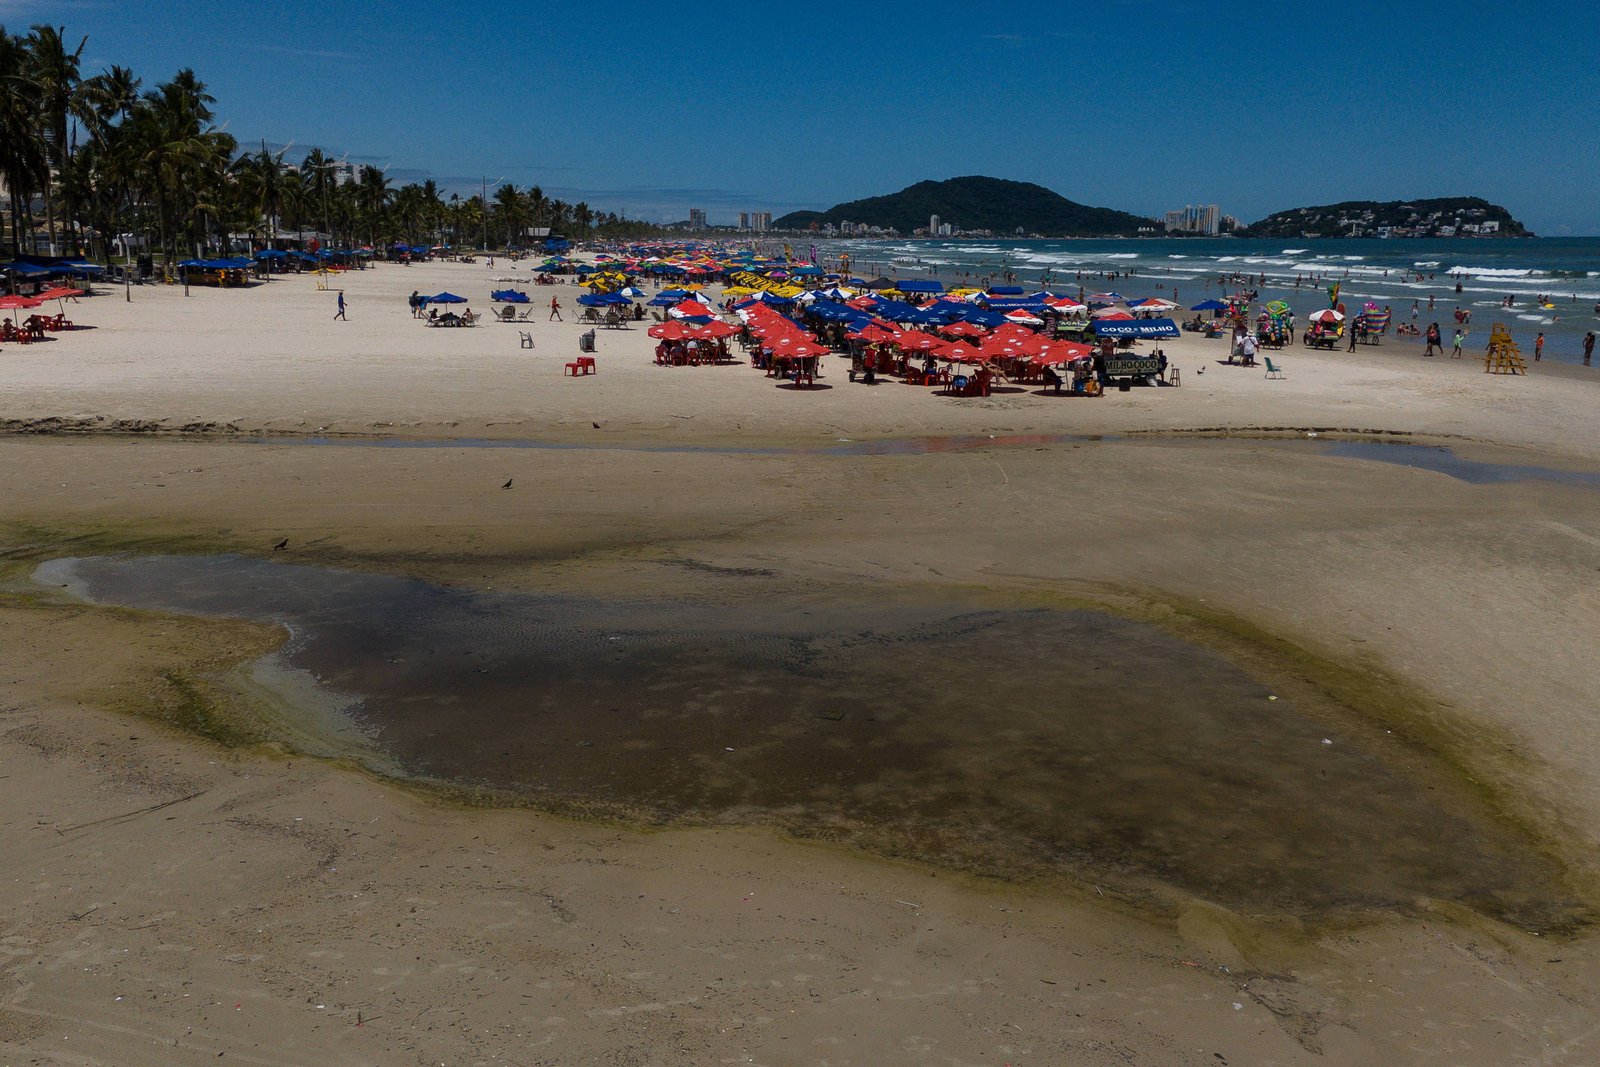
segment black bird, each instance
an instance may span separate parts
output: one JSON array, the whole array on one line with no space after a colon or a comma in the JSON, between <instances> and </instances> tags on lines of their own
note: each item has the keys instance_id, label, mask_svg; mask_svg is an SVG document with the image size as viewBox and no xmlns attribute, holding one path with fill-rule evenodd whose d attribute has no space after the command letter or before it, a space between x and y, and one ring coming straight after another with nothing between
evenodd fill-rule
<instances>
[{"instance_id":1,"label":"black bird","mask_svg":"<svg viewBox=\"0 0 1600 1067\"><path fill-rule=\"evenodd\" d=\"M289 543L289 538L284 538L273 546L273 551L278 551L286 549Z\"/></svg>"},{"instance_id":2,"label":"black bird","mask_svg":"<svg viewBox=\"0 0 1600 1067\"><path fill-rule=\"evenodd\" d=\"M507 480L501 487L502 490L507 490L511 488L513 484L514 478L508 478Z\"/></svg>"},{"instance_id":3,"label":"black bird","mask_svg":"<svg viewBox=\"0 0 1600 1067\"><path fill-rule=\"evenodd\" d=\"M597 422L592 422L592 427L596 429L600 429L601 425Z\"/></svg>"}]
</instances>

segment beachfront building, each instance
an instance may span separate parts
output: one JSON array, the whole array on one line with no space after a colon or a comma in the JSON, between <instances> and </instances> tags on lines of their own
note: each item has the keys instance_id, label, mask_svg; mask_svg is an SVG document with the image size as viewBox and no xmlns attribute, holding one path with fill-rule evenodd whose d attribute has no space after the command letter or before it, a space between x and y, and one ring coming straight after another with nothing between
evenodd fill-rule
<instances>
[{"instance_id":1,"label":"beachfront building","mask_svg":"<svg viewBox=\"0 0 1600 1067\"><path fill-rule=\"evenodd\" d=\"M770 212L755 212L751 214L751 228L756 231L760 232L770 230L772 225L772 216Z\"/></svg>"},{"instance_id":2,"label":"beachfront building","mask_svg":"<svg viewBox=\"0 0 1600 1067\"><path fill-rule=\"evenodd\" d=\"M1219 232L1221 217L1218 205L1187 205L1184 209L1166 212L1165 221L1167 231L1215 235Z\"/></svg>"},{"instance_id":3,"label":"beachfront building","mask_svg":"<svg viewBox=\"0 0 1600 1067\"><path fill-rule=\"evenodd\" d=\"M692 208L689 211L689 228L693 230L703 230L707 228L706 212L702 209Z\"/></svg>"}]
</instances>

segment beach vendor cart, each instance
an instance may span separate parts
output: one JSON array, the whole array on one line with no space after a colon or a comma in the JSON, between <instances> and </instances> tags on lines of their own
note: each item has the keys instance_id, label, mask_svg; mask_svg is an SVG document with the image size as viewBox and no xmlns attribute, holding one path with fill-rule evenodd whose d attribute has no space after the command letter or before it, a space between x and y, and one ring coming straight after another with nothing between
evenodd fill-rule
<instances>
[{"instance_id":1,"label":"beach vendor cart","mask_svg":"<svg viewBox=\"0 0 1600 1067\"><path fill-rule=\"evenodd\" d=\"M1386 333L1391 321L1391 313L1387 308L1381 309L1374 303L1368 302L1351 323L1351 328L1354 329L1356 342L1360 344L1380 345L1382 336Z\"/></svg>"},{"instance_id":2,"label":"beach vendor cart","mask_svg":"<svg viewBox=\"0 0 1600 1067\"><path fill-rule=\"evenodd\" d=\"M1256 332L1259 346L1272 349L1280 349L1288 342L1290 333L1289 322L1292 312L1289 306L1284 301L1277 300L1268 302L1257 317Z\"/></svg>"},{"instance_id":3,"label":"beach vendor cart","mask_svg":"<svg viewBox=\"0 0 1600 1067\"><path fill-rule=\"evenodd\" d=\"M1181 332L1171 318L1136 320L1105 319L1094 322L1095 335L1102 347L1095 359L1095 369L1098 377L1108 387L1114 385L1124 390L1135 384L1155 384L1163 368L1160 357L1154 354L1148 355L1114 348L1116 342L1127 341L1181 338Z\"/></svg>"},{"instance_id":4,"label":"beach vendor cart","mask_svg":"<svg viewBox=\"0 0 1600 1067\"><path fill-rule=\"evenodd\" d=\"M1339 344L1344 335L1345 319L1343 312L1333 308L1327 308L1314 313L1310 316L1307 328L1302 335L1302 342L1305 347L1312 348L1333 349Z\"/></svg>"}]
</instances>

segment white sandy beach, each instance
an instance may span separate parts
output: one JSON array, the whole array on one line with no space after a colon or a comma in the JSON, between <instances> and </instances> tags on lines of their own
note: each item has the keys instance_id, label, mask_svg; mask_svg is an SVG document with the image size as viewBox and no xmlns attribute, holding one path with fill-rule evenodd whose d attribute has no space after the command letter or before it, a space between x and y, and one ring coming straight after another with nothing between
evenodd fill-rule
<instances>
[{"instance_id":1,"label":"white sandy beach","mask_svg":"<svg viewBox=\"0 0 1600 1067\"><path fill-rule=\"evenodd\" d=\"M1478 439L1583 457L1600 455L1594 436L1574 432L1592 412L1592 372L1543 364L1528 378L1484 374L1482 358L1422 359L1420 342L1395 338L1355 353L1312 352L1297 345L1270 355L1287 369L1285 381L1267 381L1264 370L1220 366L1227 342L1186 336L1162 345L1183 373L1181 390L1117 392L1097 402L1041 396L1037 388L966 402L887 382L876 388L848 387L843 357L824 358L825 390L794 394L746 366L663 369L654 365L644 327L597 331L599 374L580 382L561 381L563 364L577 356L579 286L531 287L530 324L483 323L472 329L427 329L407 313L408 293L459 292L479 315L495 310L487 295L516 269L502 260L492 269L482 264L432 263L345 273L328 281L347 293L349 321L333 321L335 292L317 290L312 275L289 275L243 291L137 286L129 304L115 290L65 308L96 330L65 334L46 344L4 348L0 418L13 425L43 418L126 420L172 429L206 422L256 431L428 434L449 428L453 435L592 437L593 421L610 435L692 440L715 437L808 441L920 434L1114 432L1243 426L1340 427ZM553 294L564 304L564 322L548 322L548 301ZM533 333L535 350L519 347L520 329Z\"/></svg>"},{"instance_id":2,"label":"white sandy beach","mask_svg":"<svg viewBox=\"0 0 1600 1067\"><path fill-rule=\"evenodd\" d=\"M1190 634L1235 624L1269 636L1249 669L1310 693L1329 684L1312 663L1333 662L1378 690L1400 685L1419 751L1443 754L1566 869L1567 891L1599 901L1600 773L1593 764L1600 682L1591 647L1600 622L1600 489L1546 478L1477 485L1436 471L1327 454L1309 442L1379 434L1450 446L1470 460L1582 472L1600 470L1594 371L1543 365L1512 379L1393 338L1353 354L1283 350L1284 381L1222 363L1225 343L1188 336L1164 345L1183 386L1060 399L1029 388L968 400L896 383L850 384L842 357L824 358L822 388L796 391L745 365L658 368L644 327L598 331L597 375L563 376L577 352L576 286L531 287L532 323L429 330L408 314L406 294L452 290L483 313L508 264L380 266L342 276L349 321L306 274L235 292L146 286L67 304L68 317L96 328L0 349L5 633L0 652L0 850L10 885L0 938L0 1059L40 1064L568 1064L1582 1064L1600 1059L1600 957L1592 932L1522 930L1448 901L1418 900L1404 913L1315 920L1234 912L1202 899L1145 911L1096 891L987 880L788 838L759 826L661 830L453 807L354 770L266 745L232 751L140 717L176 700L168 676L218 677L281 639L273 628L85 606L29 579L42 558L121 551L246 552L301 563L398 573L469 588L596 592L742 604L829 588L978 590L997 598L1080 596ZM549 442L583 449L307 447L295 439L322 435ZM817 452L848 439L934 439L893 455ZM545 321L552 293L568 321Z\"/></svg>"}]
</instances>

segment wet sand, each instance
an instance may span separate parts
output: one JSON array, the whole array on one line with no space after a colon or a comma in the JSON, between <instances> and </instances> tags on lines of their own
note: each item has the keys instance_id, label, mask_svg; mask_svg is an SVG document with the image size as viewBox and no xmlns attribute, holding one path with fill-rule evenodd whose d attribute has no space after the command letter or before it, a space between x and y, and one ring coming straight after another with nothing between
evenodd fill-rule
<instances>
[{"instance_id":1,"label":"wet sand","mask_svg":"<svg viewBox=\"0 0 1600 1067\"><path fill-rule=\"evenodd\" d=\"M299 309L292 286L189 298L220 318L209 360L200 334L178 332L169 358L151 336L73 351L85 361L49 382L36 352L6 368L0 415L20 420L67 415L79 426L227 422L249 431L320 428L613 443L594 451L348 448L124 438L0 440L7 561L2 849L16 859L0 1007L0 1049L46 1063L331 1062L883 1062L1580 1063L1594 1058L1596 963L1592 935L1508 923L1468 894L1387 895L1361 918L1342 908L1285 906L1266 845L1241 850L1231 866L1268 872L1258 897L1220 896L1170 878L1157 906L1111 883L972 874L913 850L914 863L783 835L784 823L647 830L517 811L466 810L269 744L228 751L158 722L205 728L250 706L220 680L283 640L274 628L81 606L27 578L41 559L112 552L245 553L265 559L412 577L462 591L648 601L750 613L829 595L889 604L913 588L938 601L1099 607L1215 655L1360 751L1387 751L1407 782L1446 783L1535 859L1514 871L1577 901L1593 901L1600 781L1589 760L1600 690L1588 645L1600 626L1600 493L1548 479L1475 484L1444 473L1242 439L1073 441L857 457L642 450L641 444L828 443L840 436L1303 426L1383 429L1437 436L1474 461L1593 471L1594 446L1571 419L1595 394L1585 378L1504 380L1389 354L1295 359L1291 390L1269 395L1239 368L1207 369L1227 384L1059 403L1030 397L959 407L898 385L791 396L742 366L717 384L645 365L576 382L541 373L512 400L504 354L472 350L495 324L441 340L406 319L398 269L357 280L391 288L404 329L436 348L408 362L375 363L387 337L357 334L343 361L307 345L259 345L217 307L235 296ZM892 665L866 675L888 695L932 684L895 653ZM1008 641L1034 667L1062 641ZM1425 873L1445 880L1470 868L1447 854ZM1173 840L1214 861L1218 845L1200 836ZM1204 753L1150 750L1162 770ZM990 692L1015 704L1017 665ZM1064 684L1096 688L1063 653ZM1148 801L1147 781L1123 781L1117 794ZM1001 776L974 753L971 781Z\"/></svg>"}]
</instances>

